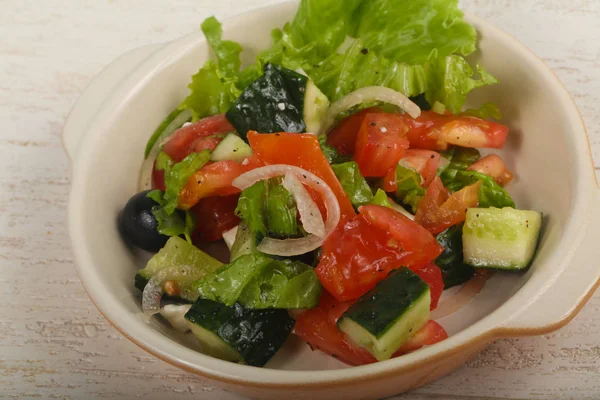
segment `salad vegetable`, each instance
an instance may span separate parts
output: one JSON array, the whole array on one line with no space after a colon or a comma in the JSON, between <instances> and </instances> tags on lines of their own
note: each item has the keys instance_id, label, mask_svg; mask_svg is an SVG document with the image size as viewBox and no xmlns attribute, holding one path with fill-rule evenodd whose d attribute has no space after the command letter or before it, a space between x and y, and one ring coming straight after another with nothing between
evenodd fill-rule
<instances>
[{"instance_id":1,"label":"salad vegetable","mask_svg":"<svg viewBox=\"0 0 600 400\"><path fill-rule=\"evenodd\" d=\"M487 281L492 269L519 271L531 265L542 227L542 214L518 209L505 187L515 178L508 165L495 152L482 156L482 149L503 149L510 133L496 104L486 103L475 109L465 109L467 94L478 88L499 83L483 66L470 64L466 57L476 50L476 32L457 7L457 0L301 0L294 19L272 33L272 45L259 53L254 63L243 67L240 57L242 46L224 38L220 23L212 16L200 26L216 58L205 63L191 79L190 93L149 137L140 179L140 191L125 206L118 223L126 242L154 254L135 277L135 285L142 293L142 310L147 319L159 313L181 332L192 331L205 353L229 361L262 367L284 344L290 333L299 337L311 346L353 366L389 359L444 340L448 336L439 320L471 301ZM451 299L442 295L445 288L462 285ZM163 299L177 303L162 306Z\"/></svg>"}]
</instances>

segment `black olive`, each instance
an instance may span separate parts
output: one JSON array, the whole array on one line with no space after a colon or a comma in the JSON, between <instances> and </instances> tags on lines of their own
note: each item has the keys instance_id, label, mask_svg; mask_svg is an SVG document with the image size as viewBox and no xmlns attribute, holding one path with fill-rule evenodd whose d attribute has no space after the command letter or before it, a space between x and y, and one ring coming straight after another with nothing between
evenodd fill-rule
<instances>
[{"instance_id":1,"label":"black olive","mask_svg":"<svg viewBox=\"0 0 600 400\"><path fill-rule=\"evenodd\" d=\"M119 217L119 229L123 237L133 245L142 249L152 252L157 252L164 246L169 237L158 233L158 223L151 210L158 204L146 195L151 191L147 190L139 193L135 195L128 201Z\"/></svg>"}]
</instances>

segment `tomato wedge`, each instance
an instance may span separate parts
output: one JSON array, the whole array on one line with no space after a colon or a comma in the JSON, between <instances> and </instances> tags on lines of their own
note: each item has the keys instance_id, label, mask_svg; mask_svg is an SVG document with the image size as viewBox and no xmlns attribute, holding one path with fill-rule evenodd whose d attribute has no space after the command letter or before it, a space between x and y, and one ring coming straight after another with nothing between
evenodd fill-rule
<instances>
[{"instance_id":1,"label":"tomato wedge","mask_svg":"<svg viewBox=\"0 0 600 400\"><path fill-rule=\"evenodd\" d=\"M375 358L366 350L355 346L347 340L344 333L339 330L336 323L338 319L348 306L338 302L326 292L323 292L319 305L315 308L305 311L296 318L296 322L294 326L294 333L308 343L313 350L318 349L350 365L361 365L376 362ZM337 317L332 317L330 310L342 310Z\"/></svg>"},{"instance_id":2,"label":"tomato wedge","mask_svg":"<svg viewBox=\"0 0 600 400\"><path fill-rule=\"evenodd\" d=\"M503 186L510 182L514 177L501 158L495 154L491 154L482 158L470 166L468 169L492 176L499 185Z\"/></svg>"},{"instance_id":3,"label":"tomato wedge","mask_svg":"<svg viewBox=\"0 0 600 400\"><path fill-rule=\"evenodd\" d=\"M392 270L402 266L421 267L433 260L442 252L442 248L427 230L395 211L381 206L369 205L360 208L360 215L342 221L335 230L327 239L323 245L320 261L315 271L325 289L339 301L348 301L358 298L371 289Z\"/></svg>"},{"instance_id":4,"label":"tomato wedge","mask_svg":"<svg viewBox=\"0 0 600 400\"><path fill-rule=\"evenodd\" d=\"M406 135L412 148L417 148L435 150L446 150L450 144L466 147L481 148L503 148L510 130L504 125L470 116L455 116L448 114L438 114L432 111L423 111L420 117L414 119L407 115L403 115L405 121L410 128Z\"/></svg>"},{"instance_id":5,"label":"tomato wedge","mask_svg":"<svg viewBox=\"0 0 600 400\"><path fill-rule=\"evenodd\" d=\"M434 310L437 306L444 289L444 285L442 273L440 268L436 265L432 263L428 263L428 264L420 268L411 268L411 270L421 277L421 279L427 283L430 288L431 297L431 301L430 310Z\"/></svg>"},{"instance_id":6,"label":"tomato wedge","mask_svg":"<svg viewBox=\"0 0 600 400\"><path fill-rule=\"evenodd\" d=\"M400 349L391 357L397 357L422 348L423 346L432 345L448 338L448 335L444 328L434 320L429 320L424 327L419 330L410 340L400 347Z\"/></svg>"},{"instance_id":7,"label":"tomato wedge","mask_svg":"<svg viewBox=\"0 0 600 400\"><path fill-rule=\"evenodd\" d=\"M403 116L399 114L379 113L367 113L364 117L358 133L356 141L354 158L358 165L362 174L366 177L383 177L391 168L395 166L404 155L410 144L406 136L408 130L408 126L404 121Z\"/></svg>"},{"instance_id":8,"label":"tomato wedge","mask_svg":"<svg viewBox=\"0 0 600 400\"><path fill-rule=\"evenodd\" d=\"M400 164L414 169L421 175L423 187L428 187L435 177L439 166L441 156L438 152L420 149L407 149L405 155L399 162ZM396 175L396 167L394 166L385 175L383 183L383 189L387 192L395 192L397 188Z\"/></svg>"},{"instance_id":9,"label":"tomato wedge","mask_svg":"<svg viewBox=\"0 0 600 400\"><path fill-rule=\"evenodd\" d=\"M185 210L189 209L198 203L200 199L212 196L225 196L239 193L241 191L232 185L233 180L244 173L262 165L262 163L255 157L250 157L239 163L231 160L225 161L221 161L205 165L204 167L192 175L185 186L179 194L179 208Z\"/></svg>"},{"instance_id":10,"label":"tomato wedge","mask_svg":"<svg viewBox=\"0 0 600 400\"><path fill-rule=\"evenodd\" d=\"M397 242L397 247L406 254L403 258L403 265L411 267L420 267L439 256L443 250L433 235L417 223L398 212L390 208L377 205L366 205L359 208L360 214L366 216L373 225L386 232L389 232L393 239Z\"/></svg>"},{"instance_id":11,"label":"tomato wedge","mask_svg":"<svg viewBox=\"0 0 600 400\"><path fill-rule=\"evenodd\" d=\"M436 177L419 203L415 217L415 221L432 233L437 234L452 226L460 223L466 219L466 209L475 207L478 205L480 182L475 183L460 190L451 195L444 186L440 178Z\"/></svg>"},{"instance_id":12,"label":"tomato wedge","mask_svg":"<svg viewBox=\"0 0 600 400\"><path fill-rule=\"evenodd\" d=\"M238 195L232 195L230 196L212 196L201 199L190 211L194 214L196 221L196 229L193 235L194 243L197 240L205 242L214 241L221 239L223 232L231 229L239 224L240 220L235 214L235 210L238 202Z\"/></svg>"},{"instance_id":13,"label":"tomato wedge","mask_svg":"<svg viewBox=\"0 0 600 400\"><path fill-rule=\"evenodd\" d=\"M355 215L354 209L351 203L334 173L322 152L319 145L317 136L310 134L286 133L260 134L254 131L250 131L247 136L251 147L260 161L266 164L284 164L296 166L305 169L321 178L332 189L339 203L342 216Z\"/></svg>"},{"instance_id":14,"label":"tomato wedge","mask_svg":"<svg viewBox=\"0 0 600 400\"><path fill-rule=\"evenodd\" d=\"M379 108L368 108L351 115L344 119L327 134L327 144L335 148L343 155L353 155L355 150L355 143L365 115L372 113L383 113Z\"/></svg>"},{"instance_id":15,"label":"tomato wedge","mask_svg":"<svg viewBox=\"0 0 600 400\"><path fill-rule=\"evenodd\" d=\"M347 364L355 366L376 362L375 358L366 350L356 346L348 340L344 333L339 330L336 322L352 303L340 303L325 291L317 307L304 312L297 317L293 332L308 343L313 350L319 350L334 357ZM409 353L425 346L434 344L449 337L443 327L431 319L391 357L395 357Z\"/></svg>"},{"instance_id":16,"label":"tomato wedge","mask_svg":"<svg viewBox=\"0 0 600 400\"><path fill-rule=\"evenodd\" d=\"M163 146L163 151L169 155L175 162L179 162L192 152L198 152L205 149L213 150L222 138L222 134L229 132L234 131L233 127L227 120L224 114L217 115L204 118L192 124L181 128L174 132L167 143Z\"/></svg>"}]
</instances>

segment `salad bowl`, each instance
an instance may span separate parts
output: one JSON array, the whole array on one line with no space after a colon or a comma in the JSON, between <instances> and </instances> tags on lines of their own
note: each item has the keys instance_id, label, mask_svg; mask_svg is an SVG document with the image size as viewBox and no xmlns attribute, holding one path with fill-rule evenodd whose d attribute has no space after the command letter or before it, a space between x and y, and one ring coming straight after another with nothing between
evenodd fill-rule
<instances>
[{"instance_id":1,"label":"salad bowl","mask_svg":"<svg viewBox=\"0 0 600 400\"><path fill-rule=\"evenodd\" d=\"M480 49L470 57L486 66L502 83L481 90L468 100L472 105L492 100L503 110L503 123L510 127L511 135L501 155L517 176L509 189L520 207L542 211L545 217L542 235L535 260L527 271L519 274L495 273L476 297L452 314L438 320L450 334L447 340L395 359L358 367L350 367L307 346L294 338L263 368L234 364L201 354L189 337L171 330L157 319L147 324L141 313L139 296L132 284L132 277L143 261L122 242L118 232L117 217L122 206L136 190L147 136L186 94L190 76L211 56L202 33L195 33L169 43L146 46L125 54L111 64L90 84L70 115L63 132L63 143L72 165L72 185L69 204L69 227L78 273L91 299L102 313L121 333L146 351L180 368L210 379L223 388L256 398L323 399L332 398L361 399L385 397L417 388L452 371L495 339L506 337L543 334L562 327L574 317L599 285L600 246L595 243L600 233L600 198L584 124L569 94L545 64L526 48L504 32L475 16L467 15L466 20L477 28ZM293 18L298 3L288 1L229 19L223 25L224 37L241 42L244 48L243 61L251 62L258 51L269 45L271 29Z\"/></svg>"}]
</instances>

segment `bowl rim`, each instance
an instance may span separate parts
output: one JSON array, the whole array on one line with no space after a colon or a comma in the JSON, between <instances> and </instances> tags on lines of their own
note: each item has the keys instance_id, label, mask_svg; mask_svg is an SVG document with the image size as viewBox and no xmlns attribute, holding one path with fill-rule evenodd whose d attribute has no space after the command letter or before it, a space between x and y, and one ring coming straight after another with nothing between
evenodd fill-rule
<instances>
[{"instance_id":1,"label":"bowl rim","mask_svg":"<svg viewBox=\"0 0 600 400\"><path fill-rule=\"evenodd\" d=\"M77 218L71 218L77 211L79 192L83 192L81 182L85 181L84 168L74 168L80 158L72 157L72 183L68 209L68 222L77 272L91 300L106 319L122 334L144 350L169 363L185 370L223 383L264 388L319 388L361 383L393 375L452 356L468 348L480 346L502 337L536 335L553 331L567 324L580 310L600 284L599 279L564 318L549 325L521 328L500 327L497 320L503 310L507 318L527 307L516 307L513 300L517 293L487 316L442 342L402 357L373 364L349 368L323 371L292 371L267 369L234 364L201 354L175 342L156 331L140 328L141 319L137 321L129 315L129 320L122 319L117 313L118 301L102 295L95 285L87 285L86 282L94 282L96 273L87 250L82 242ZM571 96L550 68L526 47L510 35L482 19L465 12L466 20L478 26L482 26L509 43L538 67L561 95L568 100L569 113L579 117L579 127L583 135L576 131L575 151L584 148L590 158L586 161L577 159L577 167L584 173L575 189L583 194L580 198L581 205L589 207L592 188L586 188L585 181L589 184L589 174L595 179L588 137L584 123ZM126 102L128 96L142 86L161 68L161 63L174 54L183 54L206 39L198 31L167 43L139 65L111 96L113 100L121 95L124 97L112 102L106 101L94 120L99 121L98 115L109 110L118 110L121 104ZM298 1L287 1L252 10L225 20L223 24L223 30L247 18L263 13L266 9L295 6ZM101 123L94 125L81 145L79 150L92 147L94 134L104 130ZM573 217L568 221L564 235L569 231L573 235L584 218L580 213L578 218ZM111 117L103 120L104 126L111 126ZM568 257L564 255L560 257L561 263L568 263ZM185 352L194 353L195 356L187 356ZM529 281L518 292L524 291ZM579 242L573 239L571 244ZM167 352L164 347L171 347Z\"/></svg>"}]
</instances>

